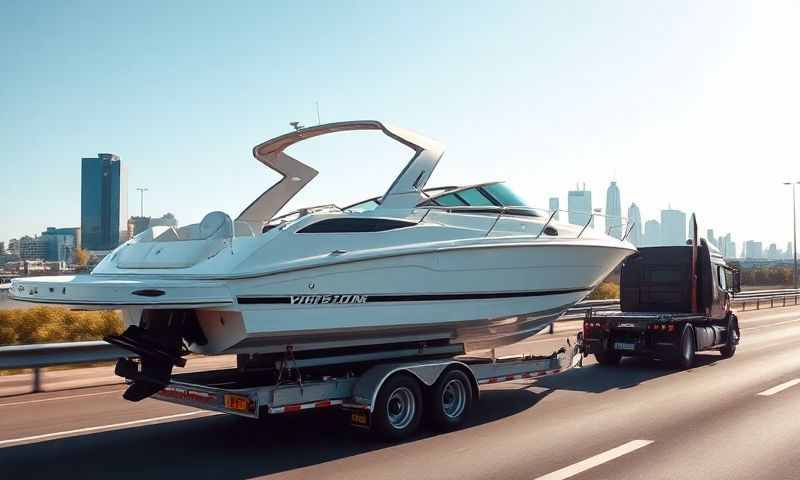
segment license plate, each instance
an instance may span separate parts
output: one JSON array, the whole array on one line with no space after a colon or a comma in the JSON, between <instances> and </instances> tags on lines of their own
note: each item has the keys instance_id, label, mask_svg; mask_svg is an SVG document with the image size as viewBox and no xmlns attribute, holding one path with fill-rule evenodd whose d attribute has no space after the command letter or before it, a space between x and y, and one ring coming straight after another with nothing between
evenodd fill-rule
<instances>
[{"instance_id":1,"label":"license plate","mask_svg":"<svg viewBox=\"0 0 800 480\"><path fill-rule=\"evenodd\" d=\"M636 345L632 343L628 343L616 342L614 345L615 350L619 350L632 351L636 349Z\"/></svg>"},{"instance_id":2,"label":"license plate","mask_svg":"<svg viewBox=\"0 0 800 480\"><path fill-rule=\"evenodd\" d=\"M239 411L248 412L250 409L250 402L248 398L235 395L226 394L224 397L224 403L226 408Z\"/></svg>"},{"instance_id":3,"label":"license plate","mask_svg":"<svg viewBox=\"0 0 800 480\"><path fill-rule=\"evenodd\" d=\"M364 413L357 413L353 412L355 413L351 413L351 421L354 425L363 426L369 426L369 419L368 414Z\"/></svg>"}]
</instances>

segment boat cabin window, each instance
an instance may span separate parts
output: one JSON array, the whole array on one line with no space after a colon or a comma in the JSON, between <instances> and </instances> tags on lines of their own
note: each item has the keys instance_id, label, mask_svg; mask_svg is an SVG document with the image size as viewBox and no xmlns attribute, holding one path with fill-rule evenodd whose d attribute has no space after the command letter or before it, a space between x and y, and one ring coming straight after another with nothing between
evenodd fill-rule
<instances>
[{"instance_id":1,"label":"boat cabin window","mask_svg":"<svg viewBox=\"0 0 800 480\"><path fill-rule=\"evenodd\" d=\"M377 218L334 218L319 221L303 228L297 232L301 234L310 233L350 233L373 232L385 231L417 225L416 223L402 220Z\"/></svg>"},{"instance_id":2,"label":"boat cabin window","mask_svg":"<svg viewBox=\"0 0 800 480\"><path fill-rule=\"evenodd\" d=\"M457 195L453 193L437 197L429 202L424 203L427 205L433 204L443 206L466 206L469 204Z\"/></svg>"},{"instance_id":3,"label":"boat cabin window","mask_svg":"<svg viewBox=\"0 0 800 480\"><path fill-rule=\"evenodd\" d=\"M345 211L350 212L359 213L373 210L379 206L379 202L375 199L371 199L366 201L346 207Z\"/></svg>"},{"instance_id":4,"label":"boat cabin window","mask_svg":"<svg viewBox=\"0 0 800 480\"><path fill-rule=\"evenodd\" d=\"M471 206L495 206L495 203L478 190L478 188L471 188L458 192L457 195Z\"/></svg>"},{"instance_id":5,"label":"boat cabin window","mask_svg":"<svg viewBox=\"0 0 800 480\"><path fill-rule=\"evenodd\" d=\"M527 203L520 197L513 192L508 186L503 183L494 183L485 185L481 187L504 206L527 206Z\"/></svg>"}]
</instances>

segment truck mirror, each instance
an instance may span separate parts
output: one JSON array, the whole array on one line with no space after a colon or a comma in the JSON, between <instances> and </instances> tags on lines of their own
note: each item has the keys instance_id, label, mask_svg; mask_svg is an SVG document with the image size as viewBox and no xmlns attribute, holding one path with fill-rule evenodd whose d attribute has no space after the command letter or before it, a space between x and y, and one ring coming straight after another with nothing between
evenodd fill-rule
<instances>
[{"instance_id":1,"label":"truck mirror","mask_svg":"<svg viewBox=\"0 0 800 480\"><path fill-rule=\"evenodd\" d=\"M740 271L738 270L733 270L733 292L738 294L741 290L741 280Z\"/></svg>"}]
</instances>

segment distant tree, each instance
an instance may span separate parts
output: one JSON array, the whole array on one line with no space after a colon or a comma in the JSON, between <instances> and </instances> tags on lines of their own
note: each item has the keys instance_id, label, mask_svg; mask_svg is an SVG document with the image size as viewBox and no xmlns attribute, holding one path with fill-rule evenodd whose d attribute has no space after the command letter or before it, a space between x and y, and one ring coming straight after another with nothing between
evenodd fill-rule
<instances>
[{"instance_id":1,"label":"distant tree","mask_svg":"<svg viewBox=\"0 0 800 480\"><path fill-rule=\"evenodd\" d=\"M74 251L74 255L75 263L80 266L84 267L88 265L91 260L91 254L87 250L80 248L76 248Z\"/></svg>"},{"instance_id":2,"label":"distant tree","mask_svg":"<svg viewBox=\"0 0 800 480\"><path fill-rule=\"evenodd\" d=\"M166 226L177 227L178 225L178 221L174 214L170 212L165 213L160 219L160 224Z\"/></svg>"}]
</instances>

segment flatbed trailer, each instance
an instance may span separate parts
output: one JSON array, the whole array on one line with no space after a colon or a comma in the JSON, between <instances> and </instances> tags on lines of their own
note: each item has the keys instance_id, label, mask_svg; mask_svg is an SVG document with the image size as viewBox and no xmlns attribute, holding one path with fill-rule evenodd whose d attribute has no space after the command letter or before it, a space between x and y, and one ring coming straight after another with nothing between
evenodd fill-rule
<instances>
[{"instance_id":1,"label":"flatbed trailer","mask_svg":"<svg viewBox=\"0 0 800 480\"><path fill-rule=\"evenodd\" d=\"M349 413L349 422L355 426L372 430L389 440L398 440L413 434L425 420L438 430L451 430L463 424L480 392L480 385L523 379L533 379L560 373L580 365L582 358L581 333L577 338L547 357L526 355L498 358L483 358L455 355L421 359L381 360L379 354L371 354L377 359L353 363L360 359L317 358L312 360L287 360L268 371L237 368L172 375L168 384L152 397L168 402L252 418L325 408L339 408Z\"/></svg>"},{"instance_id":2,"label":"flatbed trailer","mask_svg":"<svg viewBox=\"0 0 800 480\"><path fill-rule=\"evenodd\" d=\"M694 366L696 352L700 351L715 350L720 351L723 357L728 358L734 355L740 336L738 319L732 310L724 319L717 319L701 314L682 313L603 311L594 312L588 310L584 322L583 336L585 355L594 354L598 362L603 365L617 365L624 356L642 356L664 359L672 362L678 367L684 369Z\"/></svg>"}]
</instances>

